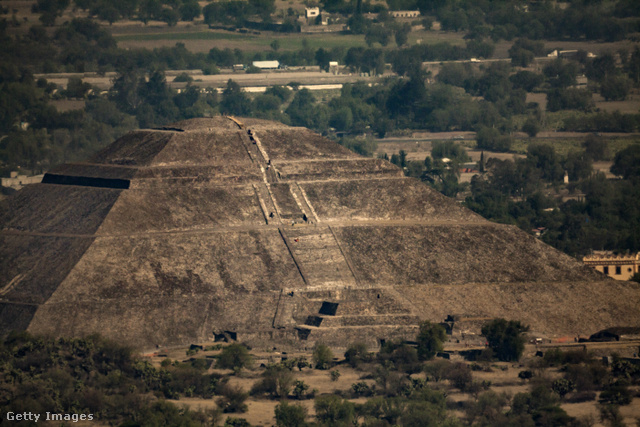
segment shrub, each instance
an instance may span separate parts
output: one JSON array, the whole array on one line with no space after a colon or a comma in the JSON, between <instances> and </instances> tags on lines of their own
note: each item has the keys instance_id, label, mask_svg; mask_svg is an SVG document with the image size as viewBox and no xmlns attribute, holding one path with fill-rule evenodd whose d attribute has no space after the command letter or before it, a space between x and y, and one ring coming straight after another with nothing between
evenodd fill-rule
<instances>
[{"instance_id":1,"label":"shrub","mask_svg":"<svg viewBox=\"0 0 640 427\"><path fill-rule=\"evenodd\" d=\"M603 404L610 405L627 405L631 403L632 396L627 386L619 384L615 384L609 386L600 393L599 402Z\"/></svg>"},{"instance_id":2,"label":"shrub","mask_svg":"<svg viewBox=\"0 0 640 427\"><path fill-rule=\"evenodd\" d=\"M423 369L426 374L428 379L437 382L447 377L447 373L451 364L451 362L444 360L435 360L435 361L428 363L424 365Z\"/></svg>"},{"instance_id":3,"label":"shrub","mask_svg":"<svg viewBox=\"0 0 640 427\"><path fill-rule=\"evenodd\" d=\"M293 394L298 400L303 399L306 395L308 388L309 390L309 385L303 382L305 381L296 380L294 384L293 393Z\"/></svg>"},{"instance_id":4,"label":"shrub","mask_svg":"<svg viewBox=\"0 0 640 427\"><path fill-rule=\"evenodd\" d=\"M571 394L564 400L568 403L580 403L585 402L592 401L596 399L596 392L592 391L580 391Z\"/></svg>"},{"instance_id":5,"label":"shrub","mask_svg":"<svg viewBox=\"0 0 640 427\"><path fill-rule=\"evenodd\" d=\"M244 392L242 388L238 386L234 387L233 386L225 385L221 391L222 396L216 400L217 405L222 409L224 413L243 413L247 411L247 406L245 402L248 397L248 393Z\"/></svg>"},{"instance_id":6,"label":"shrub","mask_svg":"<svg viewBox=\"0 0 640 427\"><path fill-rule=\"evenodd\" d=\"M558 366L564 364L564 354L559 348L555 348L545 352L543 357L543 361L546 366Z\"/></svg>"},{"instance_id":7,"label":"shrub","mask_svg":"<svg viewBox=\"0 0 640 427\"><path fill-rule=\"evenodd\" d=\"M220 74L220 70L217 66L213 65L207 65L203 67L202 70L203 75L215 75Z\"/></svg>"},{"instance_id":8,"label":"shrub","mask_svg":"<svg viewBox=\"0 0 640 427\"><path fill-rule=\"evenodd\" d=\"M330 372L330 375L331 381L335 382L338 381L338 380L341 375L340 371L336 369L336 370Z\"/></svg>"},{"instance_id":9,"label":"shrub","mask_svg":"<svg viewBox=\"0 0 640 427\"><path fill-rule=\"evenodd\" d=\"M420 371L421 367L419 363L418 354L417 350L413 347L403 342L387 341L379 352L378 357L381 363L389 367L394 367L402 371L409 373L415 373Z\"/></svg>"},{"instance_id":10,"label":"shrub","mask_svg":"<svg viewBox=\"0 0 640 427\"><path fill-rule=\"evenodd\" d=\"M225 421L224 425L225 427L229 426L230 427L251 427L251 425L246 419L242 418L228 417Z\"/></svg>"},{"instance_id":11,"label":"shrub","mask_svg":"<svg viewBox=\"0 0 640 427\"><path fill-rule=\"evenodd\" d=\"M482 327L482 335L486 338L490 348L494 351L499 360L504 361L518 361L524 350L525 338L523 334L529 329L518 321L508 321L504 319L495 319Z\"/></svg>"},{"instance_id":12,"label":"shrub","mask_svg":"<svg viewBox=\"0 0 640 427\"><path fill-rule=\"evenodd\" d=\"M575 389L575 384L570 380L564 378L560 378L553 381L552 386L552 390L559 395L561 399L567 394Z\"/></svg>"},{"instance_id":13,"label":"shrub","mask_svg":"<svg viewBox=\"0 0 640 427\"><path fill-rule=\"evenodd\" d=\"M393 371L385 367L378 366L376 369L374 376L376 383L384 394L388 396L396 396L401 394L410 387L409 380L407 376L398 372Z\"/></svg>"},{"instance_id":14,"label":"shrub","mask_svg":"<svg viewBox=\"0 0 640 427\"><path fill-rule=\"evenodd\" d=\"M344 355L346 361L351 367L356 368L358 364L364 361L369 361L369 353L367 348L364 343L355 343L350 345Z\"/></svg>"},{"instance_id":15,"label":"shrub","mask_svg":"<svg viewBox=\"0 0 640 427\"><path fill-rule=\"evenodd\" d=\"M301 356L296 359L296 365L300 372L302 369L306 367L310 367L310 365L305 356Z\"/></svg>"},{"instance_id":16,"label":"shrub","mask_svg":"<svg viewBox=\"0 0 640 427\"><path fill-rule=\"evenodd\" d=\"M477 146L479 149L483 149L500 152L505 152L509 151L513 142L511 136L507 135L502 135L496 128L482 127L477 133Z\"/></svg>"},{"instance_id":17,"label":"shrub","mask_svg":"<svg viewBox=\"0 0 640 427\"><path fill-rule=\"evenodd\" d=\"M471 370L467 364L459 362L450 365L447 373L446 378L451 381L452 385L456 388L464 392L471 385L472 381L472 375Z\"/></svg>"},{"instance_id":18,"label":"shrub","mask_svg":"<svg viewBox=\"0 0 640 427\"><path fill-rule=\"evenodd\" d=\"M184 72L180 74L179 74L175 77L173 81L176 82L191 82L193 81L193 77L188 74L189 73Z\"/></svg>"},{"instance_id":19,"label":"shrub","mask_svg":"<svg viewBox=\"0 0 640 427\"><path fill-rule=\"evenodd\" d=\"M354 404L335 395L327 395L316 398L314 406L315 407L316 417L319 422L329 425L344 425L352 423L355 417L355 408Z\"/></svg>"},{"instance_id":20,"label":"shrub","mask_svg":"<svg viewBox=\"0 0 640 427\"><path fill-rule=\"evenodd\" d=\"M446 339L446 334L444 329L441 325L432 323L428 321L426 321L421 324L419 333L416 339L418 344L417 351L419 360L428 360L433 358L437 353L443 349L443 344Z\"/></svg>"},{"instance_id":21,"label":"shrub","mask_svg":"<svg viewBox=\"0 0 640 427\"><path fill-rule=\"evenodd\" d=\"M284 401L275 406L275 410L276 426L281 427L299 427L305 425L305 419L307 415L307 409L299 405L291 405Z\"/></svg>"},{"instance_id":22,"label":"shrub","mask_svg":"<svg viewBox=\"0 0 640 427\"><path fill-rule=\"evenodd\" d=\"M333 354L329 347L322 343L318 343L315 348L312 357L313 362L316 369L322 369L324 370L329 369L333 360Z\"/></svg>"},{"instance_id":23,"label":"shrub","mask_svg":"<svg viewBox=\"0 0 640 427\"><path fill-rule=\"evenodd\" d=\"M356 397L367 397L372 396L374 391L373 387L370 387L366 382L362 381L355 383L353 383L351 387L353 395Z\"/></svg>"},{"instance_id":24,"label":"shrub","mask_svg":"<svg viewBox=\"0 0 640 427\"><path fill-rule=\"evenodd\" d=\"M527 119L522 126L522 131L526 133L531 137L535 137L540 130L540 126L538 120L534 117L529 117Z\"/></svg>"},{"instance_id":25,"label":"shrub","mask_svg":"<svg viewBox=\"0 0 640 427\"><path fill-rule=\"evenodd\" d=\"M232 369L236 372L238 372L243 368L247 367L252 363L252 358L246 346L235 343L224 348L218 358L217 367L223 369Z\"/></svg>"},{"instance_id":26,"label":"shrub","mask_svg":"<svg viewBox=\"0 0 640 427\"><path fill-rule=\"evenodd\" d=\"M519 372L518 377L525 380L527 379L531 379L533 376L533 372L529 370L527 370Z\"/></svg>"},{"instance_id":27,"label":"shrub","mask_svg":"<svg viewBox=\"0 0 640 427\"><path fill-rule=\"evenodd\" d=\"M263 373L263 379L252 386L251 393L253 395L262 395L266 394L274 398L283 398L288 396L294 381L294 375L291 370L280 364L278 365L269 365Z\"/></svg>"}]
</instances>

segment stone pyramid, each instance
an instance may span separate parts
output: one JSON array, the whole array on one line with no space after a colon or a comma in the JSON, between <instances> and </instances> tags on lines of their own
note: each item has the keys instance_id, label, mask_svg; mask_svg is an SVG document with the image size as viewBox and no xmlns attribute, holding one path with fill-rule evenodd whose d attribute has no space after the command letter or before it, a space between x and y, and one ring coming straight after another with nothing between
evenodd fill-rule
<instances>
[{"instance_id":1,"label":"stone pyramid","mask_svg":"<svg viewBox=\"0 0 640 427\"><path fill-rule=\"evenodd\" d=\"M225 337L264 346L273 343L308 346L318 341L340 346L359 340L374 346L381 339L414 337L420 321L466 320L471 323L494 317L522 320L541 335L588 334L609 326L640 325L640 291L635 284L610 280L514 227L491 223L414 179L406 178L398 167L379 159L363 158L309 130L261 120L219 117L184 121L167 128L130 132L85 163L66 164L48 173L41 184L29 186L0 205L0 333L16 330L65 336L99 333L138 348L182 344Z\"/></svg>"}]
</instances>

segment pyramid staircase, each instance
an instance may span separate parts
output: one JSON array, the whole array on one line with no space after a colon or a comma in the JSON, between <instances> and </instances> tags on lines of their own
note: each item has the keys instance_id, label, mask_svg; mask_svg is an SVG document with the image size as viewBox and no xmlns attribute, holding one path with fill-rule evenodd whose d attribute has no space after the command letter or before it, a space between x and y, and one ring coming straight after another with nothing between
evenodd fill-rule
<instances>
[{"instance_id":1,"label":"pyramid staircase","mask_svg":"<svg viewBox=\"0 0 640 427\"><path fill-rule=\"evenodd\" d=\"M393 288L373 288L363 289L346 287L325 291L315 291L311 290L283 292L278 303L278 310L274 319L274 328L295 329L298 339L308 341L311 346L315 341L338 347L345 347L354 342L364 342L371 348L378 347L382 341L392 339L415 340L421 319L414 313L414 309Z\"/></svg>"}]
</instances>

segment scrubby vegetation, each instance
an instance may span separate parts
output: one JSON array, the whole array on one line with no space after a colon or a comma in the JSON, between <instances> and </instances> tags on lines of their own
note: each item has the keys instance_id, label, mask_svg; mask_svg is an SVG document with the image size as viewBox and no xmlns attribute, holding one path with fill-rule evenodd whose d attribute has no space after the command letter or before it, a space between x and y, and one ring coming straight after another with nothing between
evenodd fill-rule
<instances>
[{"instance_id":1,"label":"scrubby vegetation","mask_svg":"<svg viewBox=\"0 0 640 427\"><path fill-rule=\"evenodd\" d=\"M223 392L227 379L219 375L206 373L211 362L204 359L196 359L186 362L169 362L159 369L152 366L149 362L134 355L131 350L96 336L79 339L55 339L31 336L26 333L13 333L2 341L0 348L0 375L1 379L0 410L4 415L9 411L17 412L79 414L93 414L95 420L118 423L128 420L138 425L179 425L192 423L203 425L216 422L220 418L217 411L194 412L176 407L164 400L195 396L210 398Z\"/></svg>"},{"instance_id":2,"label":"scrubby vegetation","mask_svg":"<svg viewBox=\"0 0 640 427\"><path fill-rule=\"evenodd\" d=\"M565 351L550 349L541 357L528 356L523 365L500 364L487 353L475 362L453 361L442 359L420 360L419 345L389 341L375 354L358 342L351 345L329 373L348 371L360 378L352 384L343 382L340 374L331 375L334 393L319 393L297 378L313 369L303 356L288 358L262 367L246 365L244 370L212 371L215 366L238 367L238 362L227 363L230 354L242 354L255 359L247 347L237 344L203 348L208 356L196 355L184 361L165 359L158 366L122 347L96 336L79 339L50 339L21 333L9 335L0 345L0 410L14 412L92 414L97 421L110 424L147 426L164 425L252 425L241 415L247 411L248 398L279 402L273 409L277 426L335 426L339 425L384 426L454 426L507 425L518 424L536 426L560 425L591 426L589 419L577 419L568 415L559 405L593 401L605 423L621 419L619 407L632 404L640 384L640 368L615 355L609 366L583 350ZM520 344L504 339L509 335L519 338L524 328L516 322L497 319L484 327L488 341L501 336L500 344L491 346L520 350ZM487 372L514 369L513 380L529 389L512 395L500 392L488 378ZM216 401L209 411L193 411L166 401L188 397ZM232 384L234 377L253 380L251 391ZM315 417L310 417L302 401L312 399ZM437 328L427 323L420 334ZM513 361L521 356L513 352Z\"/></svg>"}]
</instances>

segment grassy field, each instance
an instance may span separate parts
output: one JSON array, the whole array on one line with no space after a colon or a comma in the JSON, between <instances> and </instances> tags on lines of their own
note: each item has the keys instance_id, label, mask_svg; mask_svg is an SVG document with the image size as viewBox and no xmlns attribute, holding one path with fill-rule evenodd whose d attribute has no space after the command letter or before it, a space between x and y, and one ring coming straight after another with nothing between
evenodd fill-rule
<instances>
[{"instance_id":1,"label":"grassy field","mask_svg":"<svg viewBox=\"0 0 640 427\"><path fill-rule=\"evenodd\" d=\"M363 35L349 35L336 33L328 34L293 34L283 35L275 33L249 34L242 34L225 31L213 30L197 30L199 31L139 33L113 34L120 48L147 48L151 49L160 47L173 46L178 42L183 43L187 49L193 52L208 52L213 46L221 49L228 48L238 48L244 51L253 52L260 52L271 49L270 45L273 40L279 40L281 51L290 51L302 49L305 43L310 49L342 47L348 49L352 47L366 46Z\"/></svg>"},{"instance_id":2,"label":"grassy field","mask_svg":"<svg viewBox=\"0 0 640 427\"><path fill-rule=\"evenodd\" d=\"M202 25L187 25L172 29L161 26L144 26L138 25L109 27L120 48L154 48L162 46L172 46L179 42L184 43L187 49L196 52L208 51L212 46L210 42L215 40L217 48L239 48L245 51L263 51L270 48L270 43L274 40L278 40L280 44L280 50L287 51L303 49L305 43L310 49L342 47L346 49L353 47L367 47L364 36L341 33L320 33L316 34L304 33L285 34L268 32L242 34L223 30L211 30ZM421 44L431 44L447 42L453 45L465 45L463 34L421 30L412 32L409 38L408 45ZM398 48L393 40L385 49L393 49Z\"/></svg>"}]
</instances>

